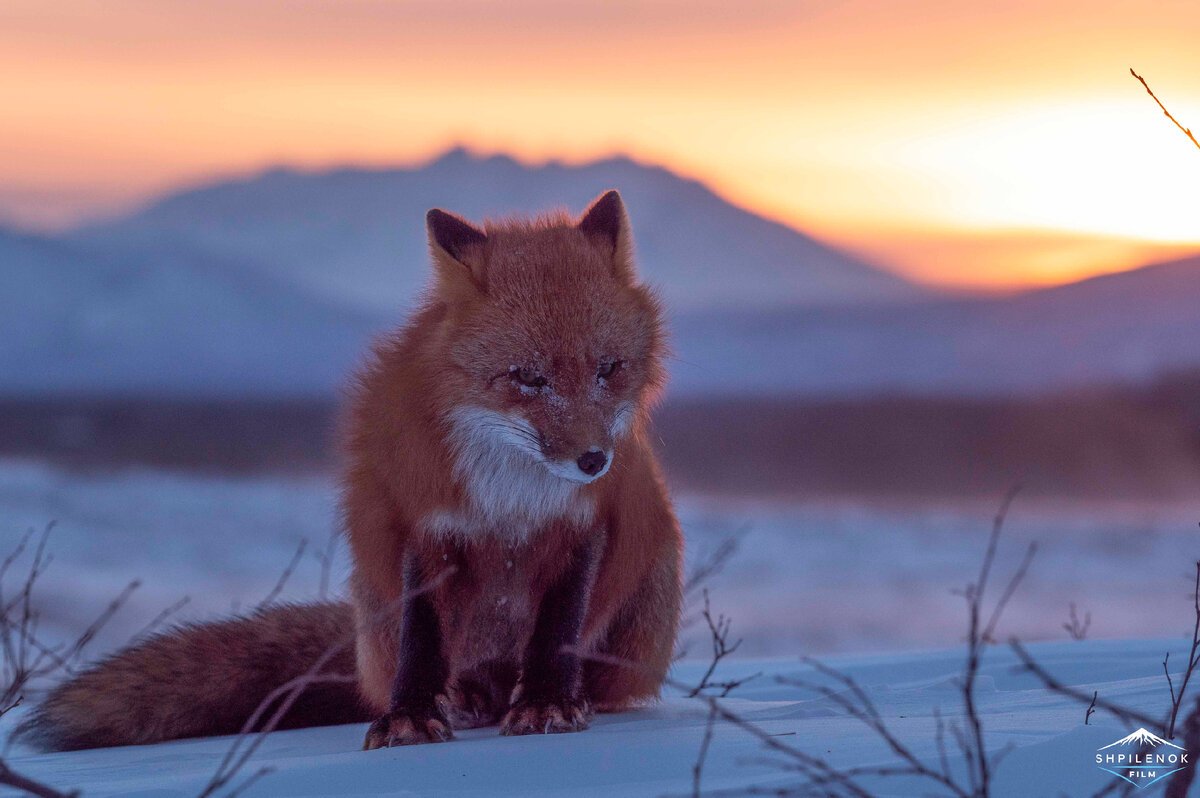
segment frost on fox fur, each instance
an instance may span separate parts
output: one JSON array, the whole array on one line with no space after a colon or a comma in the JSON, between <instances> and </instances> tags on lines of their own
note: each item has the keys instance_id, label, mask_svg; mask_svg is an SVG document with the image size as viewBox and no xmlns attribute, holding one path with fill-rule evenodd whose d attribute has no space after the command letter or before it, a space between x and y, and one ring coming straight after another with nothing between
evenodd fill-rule
<instances>
[{"instance_id":1,"label":"frost on fox fur","mask_svg":"<svg viewBox=\"0 0 1200 798\"><path fill-rule=\"evenodd\" d=\"M547 460L540 450L537 433L527 421L519 416L477 407L456 408L449 416L451 446L454 453L453 475L466 489L470 505L468 513L440 511L426 515L423 524L425 531L436 536L497 534L523 540L534 530L555 519L564 519L583 526L592 520L594 505L591 498L578 491L581 485L595 480L607 472L611 459L597 475L588 478L574 463L558 463Z\"/></svg>"}]
</instances>

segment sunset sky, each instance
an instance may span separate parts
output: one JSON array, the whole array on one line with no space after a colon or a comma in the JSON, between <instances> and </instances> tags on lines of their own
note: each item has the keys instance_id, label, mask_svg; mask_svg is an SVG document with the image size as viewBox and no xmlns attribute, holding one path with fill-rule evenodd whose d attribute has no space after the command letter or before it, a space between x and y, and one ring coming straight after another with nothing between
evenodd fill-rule
<instances>
[{"instance_id":1,"label":"sunset sky","mask_svg":"<svg viewBox=\"0 0 1200 798\"><path fill-rule=\"evenodd\" d=\"M1200 125L1200 4L1192 0L1048 0L975 3L953 0L806 2L679 0L641 2L298 0L171 2L164 0L1 0L0 5L0 220L46 229L121 209L179 184L283 163L303 166L416 164L457 143L537 163L551 158L577 162L621 152L702 180L733 201L926 281L990 288L1056 282L1200 249L1200 153L1162 115L1127 70L1135 66L1184 124Z\"/></svg>"}]
</instances>

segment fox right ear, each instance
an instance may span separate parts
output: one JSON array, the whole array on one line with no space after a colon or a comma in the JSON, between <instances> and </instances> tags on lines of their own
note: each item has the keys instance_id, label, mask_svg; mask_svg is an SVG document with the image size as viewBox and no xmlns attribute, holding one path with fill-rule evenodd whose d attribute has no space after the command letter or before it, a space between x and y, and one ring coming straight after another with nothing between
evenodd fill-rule
<instances>
[{"instance_id":1,"label":"fox right ear","mask_svg":"<svg viewBox=\"0 0 1200 798\"><path fill-rule=\"evenodd\" d=\"M605 255L611 258L615 275L630 283L635 280L632 259L632 244L628 217L620 194L615 190L609 190L594 201L584 213L577 224L578 229L589 239L601 248Z\"/></svg>"},{"instance_id":2,"label":"fox right ear","mask_svg":"<svg viewBox=\"0 0 1200 798\"><path fill-rule=\"evenodd\" d=\"M584 213L578 223L578 228L590 237L600 242L612 252L619 253L622 245L622 238L627 237L628 219L622 200L617 190L609 190L594 201Z\"/></svg>"}]
</instances>

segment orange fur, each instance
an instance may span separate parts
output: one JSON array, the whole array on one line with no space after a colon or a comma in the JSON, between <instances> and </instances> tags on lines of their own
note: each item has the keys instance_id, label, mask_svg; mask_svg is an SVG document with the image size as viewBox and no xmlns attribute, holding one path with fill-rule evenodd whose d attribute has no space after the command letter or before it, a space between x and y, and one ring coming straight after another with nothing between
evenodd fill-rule
<instances>
[{"instance_id":1,"label":"orange fur","mask_svg":"<svg viewBox=\"0 0 1200 798\"><path fill-rule=\"evenodd\" d=\"M362 374L351 402L343 514L356 564L353 589L360 610L359 665L363 699L380 713L387 711L397 655L397 625L370 622L384 608L398 604L404 588L400 577L405 551L419 551L432 572L452 571L434 592L440 617L453 619L446 642L451 676L498 657L519 658L546 586L560 573L573 546L586 534L601 529L606 543L580 640L583 649L630 660L636 667L587 665L584 692L601 709L618 709L656 695L669 663L679 617L681 536L646 436L647 414L662 384L663 334L656 300L633 276L628 226L623 217L615 243L589 236L564 215L487 225L485 241L454 257L432 240L437 277L435 287L409 327L378 345L373 363ZM438 518L469 519L479 515L455 470L455 452L447 436L450 413L467 406L526 418L542 439L546 455L572 457L596 443L611 445L614 460L608 474L578 489L568 508L535 521L524 535L503 529L506 518L486 520L467 535L439 527ZM507 378L512 366L533 368L552 377L553 396L527 396ZM597 363L621 359L622 373L602 391L595 390ZM621 405L633 415L615 442L607 429ZM514 609L509 613L495 611L499 601Z\"/></svg>"}]
</instances>

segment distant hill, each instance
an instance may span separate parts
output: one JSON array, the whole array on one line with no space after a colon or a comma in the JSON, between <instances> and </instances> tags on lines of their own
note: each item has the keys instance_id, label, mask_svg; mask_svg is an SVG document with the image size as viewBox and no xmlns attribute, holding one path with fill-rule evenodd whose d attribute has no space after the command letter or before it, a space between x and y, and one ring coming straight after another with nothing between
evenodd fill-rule
<instances>
[{"instance_id":1,"label":"distant hill","mask_svg":"<svg viewBox=\"0 0 1200 798\"><path fill-rule=\"evenodd\" d=\"M757 393L847 396L875 393L986 395L1041 392L1086 385L1144 383L1163 373L1200 367L1200 256L1007 297L932 301L913 305L869 308L811 309L795 308L770 312L695 315L682 318L675 324L682 363L675 368L675 389L699 394L712 382L711 369L720 367L727 387Z\"/></svg>"},{"instance_id":2,"label":"distant hill","mask_svg":"<svg viewBox=\"0 0 1200 798\"><path fill-rule=\"evenodd\" d=\"M409 305L426 280L428 258L423 216L430 207L442 207L474 219L564 206L575 214L603 190L619 188L631 213L642 272L662 290L670 307L679 312L711 307L736 308L875 303L917 298L924 292L896 275L872 267L793 230L730 204L699 183L619 157L580 166L527 166L505 156L479 158L457 149L423 166L407 169L348 169L315 173L278 169L245 179L223 182L171 195L126 218L76 231L71 239L85 247L127 253L171 243L245 265L317 298L374 314L391 314Z\"/></svg>"},{"instance_id":3,"label":"distant hill","mask_svg":"<svg viewBox=\"0 0 1200 798\"><path fill-rule=\"evenodd\" d=\"M11 395L48 394L138 395L143 393L179 395L328 395L355 361L373 327L371 321L343 310L334 310L274 282L175 244L130 255L98 255L60 241L0 230L0 373L0 393Z\"/></svg>"},{"instance_id":4,"label":"distant hill","mask_svg":"<svg viewBox=\"0 0 1200 798\"><path fill-rule=\"evenodd\" d=\"M1200 256L1004 298L952 299L929 294L783 227L730 205L697 183L620 158L583 166L526 167L508 158L477 159L457 150L420 169L380 171L348 170L313 175L282 171L179 193L126 218L51 238L0 230L0 392L8 396L91 394L193 397L331 397L365 349L372 333L396 324L426 278L423 212L431 205L447 206L477 219L492 211L536 209L562 201L575 210L606 186L621 187L633 215L642 269L667 295L677 359L671 360L672 396L858 396L893 393L981 396L1052 391L1085 385L1145 383L1165 372L1200 368Z\"/></svg>"}]
</instances>

